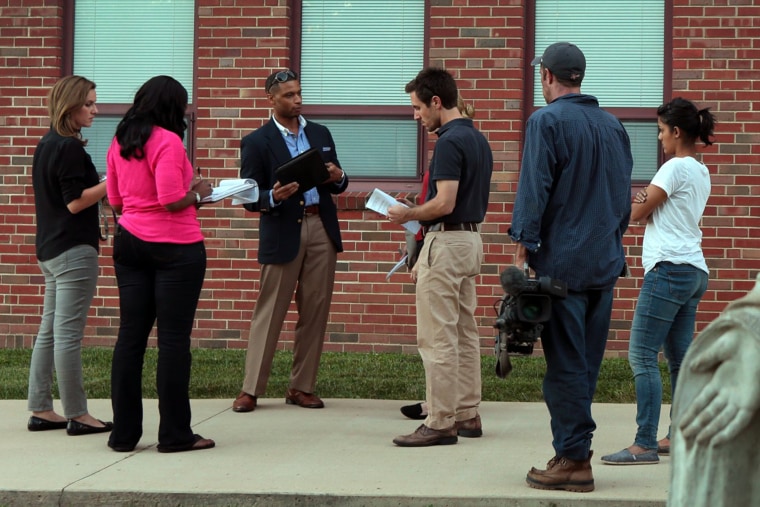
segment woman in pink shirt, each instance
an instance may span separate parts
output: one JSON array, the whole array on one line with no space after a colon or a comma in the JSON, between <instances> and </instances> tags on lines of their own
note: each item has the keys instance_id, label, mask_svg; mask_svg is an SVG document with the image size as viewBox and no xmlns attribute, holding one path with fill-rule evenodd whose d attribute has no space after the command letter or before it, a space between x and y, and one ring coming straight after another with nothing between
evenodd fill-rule
<instances>
[{"instance_id":1,"label":"woman in pink shirt","mask_svg":"<svg viewBox=\"0 0 760 507\"><path fill-rule=\"evenodd\" d=\"M158 350L157 383L160 420L157 448L159 452L177 452L212 448L216 443L192 432L188 389L191 363L190 336L206 268L204 240L196 214L202 199L212 193L210 182L195 177L183 143L188 93L179 82L169 76L157 76L146 82L135 95L134 103L119 124L107 157L107 191L110 204L121 215L114 241L113 257L120 298L120 328L114 351L111 376L114 425L108 444L114 451L131 452L142 437L142 365L149 335L156 321Z\"/></svg>"}]
</instances>

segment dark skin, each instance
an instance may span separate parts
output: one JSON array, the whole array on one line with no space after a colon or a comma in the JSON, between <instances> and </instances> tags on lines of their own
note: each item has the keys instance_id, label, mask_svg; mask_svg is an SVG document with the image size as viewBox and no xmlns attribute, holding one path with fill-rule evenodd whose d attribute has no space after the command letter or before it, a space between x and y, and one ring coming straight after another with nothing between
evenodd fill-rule
<instances>
[{"instance_id":1,"label":"dark skin","mask_svg":"<svg viewBox=\"0 0 760 507\"><path fill-rule=\"evenodd\" d=\"M195 195L196 191L202 199L212 194L213 188L209 180L205 180L198 174L193 181L191 189L186 195L186 196L178 201L166 205L165 208L170 211L177 211L193 205L199 208L203 203L196 203L196 199Z\"/></svg>"},{"instance_id":2,"label":"dark skin","mask_svg":"<svg viewBox=\"0 0 760 507\"><path fill-rule=\"evenodd\" d=\"M277 83L269 89L267 97L272 106L274 118L281 125L295 134L300 129L299 120L302 104L302 90L299 80L292 80L281 83ZM272 189L272 198L277 202L287 199L300 190L297 182L293 182L283 185L277 180ZM321 184L341 182L344 174L342 170L330 161L326 166L330 177Z\"/></svg>"},{"instance_id":3,"label":"dark skin","mask_svg":"<svg viewBox=\"0 0 760 507\"><path fill-rule=\"evenodd\" d=\"M202 179L199 173L193 181L191 188L182 199L165 205L166 209L171 212L180 210L194 205L199 209L202 205L201 203L197 203L195 194L197 192L202 199L212 194L213 188L209 180ZM122 211L122 205L114 206L113 207L116 212L120 214Z\"/></svg>"}]
</instances>

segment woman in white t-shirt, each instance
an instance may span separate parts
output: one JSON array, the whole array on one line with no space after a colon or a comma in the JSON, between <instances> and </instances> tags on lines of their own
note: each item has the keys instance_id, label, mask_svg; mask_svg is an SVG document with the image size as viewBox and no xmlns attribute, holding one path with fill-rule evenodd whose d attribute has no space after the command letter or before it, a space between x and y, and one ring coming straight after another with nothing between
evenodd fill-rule
<instances>
[{"instance_id":1,"label":"woman in white t-shirt","mask_svg":"<svg viewBox=\"0 0 760 507\"><path fill-rule=\"evenodd\" d=\"M646 223L643 246L642 262L645 273L632 324L629 348L629 362L633 371L637 397L637 433L633 444L619 452L602 457L603 462L609 464L653 464L659 461L658 454L669 454L670 434L658 442L657 437L662 399L662 383L658 362L659 349L663 349L669 366L672 392L675 392L680 366L694 335L697 306L707 288L709 271L701 248L702 233L699 226L711 188L709 172L706 166L697 160L697 142L701 141L707 146L711 145L715 120L708 109L699 109L691 102L682 98L676 98L658 108L658 136L665 154L673 157L663 164L647 187L637 193L632 202L631 222Z\"/></svg>"}]
</instances>

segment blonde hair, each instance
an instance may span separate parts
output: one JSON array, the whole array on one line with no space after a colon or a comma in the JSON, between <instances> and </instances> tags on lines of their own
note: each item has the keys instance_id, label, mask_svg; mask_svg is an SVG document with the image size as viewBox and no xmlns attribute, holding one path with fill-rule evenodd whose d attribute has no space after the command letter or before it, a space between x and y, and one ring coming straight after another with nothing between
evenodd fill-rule
<instances>
[{"instance_id":1,"label":"blonde hair","mask_svg":"<svg viewBox=\"0 0 760 507\"><path fill-rule=\"evenodd\" d=\"M81 76L72 75L63 78L55 84L48 94L48 108L51 126L60 135L66 137L75 137L86 145L87 141L83 140L79 128L73 124L71 114L84 106L90 91L96 88L95 83Z\"/></svg>"},{"instance_id":2,"label":"blonde hair","mask_svg":"<svg viewBox=\"0 0 760 507\"><path fill-rule=\"evenodd\" d=\"M461 95L457 96L457 108L464 118L473 118L475 115L475 109L473 105L469 103L465 103Z\"/></svg>"}]
</instances>

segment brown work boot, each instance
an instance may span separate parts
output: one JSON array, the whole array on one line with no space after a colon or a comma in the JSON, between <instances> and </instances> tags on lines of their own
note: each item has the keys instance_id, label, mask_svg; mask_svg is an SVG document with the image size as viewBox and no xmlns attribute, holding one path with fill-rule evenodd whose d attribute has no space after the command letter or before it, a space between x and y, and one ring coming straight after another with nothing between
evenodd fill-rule
<instances>
[{"instance_id":1,"label":"brown work boot","mask_svg":"<svg viewBox=\"0 0 760 507\"><path fill-rule=\"evenodd\" d=\"M528 473L526 479L529 486L536 489L553 490L564 490L574 492L589 492L594 490L594 481L590 461L594 451L590 451L588 458L584 460L571 460L567 458L556 456L549 461L546 470L540 470L533 467Z\"/></svg>"},{"instance_id":2,"label":"brown work boot","mask_svg":"<svg viewBox=\"0 0 760 507\"><path fill-rule=\"evenodd\" d=\"M399 446L406 447L417 447L439 445L447 445L456 444L458 440L456 426L452 425L450 428L439 430L431 429L422 423L413 434L399 436L393 439L393 443Z\"/></svg>"},{"instance_id":3,"label":"brown work boot","mask_svg":"<svg viewBox=\"0 0 760 507\"><path fill-rule=\"evenodd\" d=\"M454 424L456 424L457 434L460 436L470 438L475 438L483 435L481 419L479 415L476 415L476 417L466 420L462 421L458 421Z\"/></svg>"}]
</instances>

